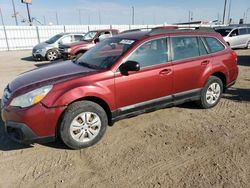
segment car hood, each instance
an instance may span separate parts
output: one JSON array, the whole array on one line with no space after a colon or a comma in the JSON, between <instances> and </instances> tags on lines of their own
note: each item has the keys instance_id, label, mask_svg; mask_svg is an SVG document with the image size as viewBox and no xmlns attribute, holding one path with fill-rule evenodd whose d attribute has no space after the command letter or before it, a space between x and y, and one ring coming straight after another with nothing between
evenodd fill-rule
<instances>
[{"instance_id":1,"label":"car hood","mask_svg":"<svg viewBox=\"0 0 250 188\"><path fill-rule=\"evenodd\" d=\"M74 78L81 77L87 75L92 74L98 71L99 70L92 69L79 65L73 63L68 61L66 61L35 69L24 73L20 75L9 84L9 88L12 93L16 92L18 89L18 93L23 91L24 90L26 92L30 90L34 89L47 85L54 85L52 84L63 82Z\"/></svg>"},{"instance_id":2,"label":"car hood","mask_svg":"<svg viewBox=\"0 0 250 188\"><path fill-rule=\"evenodd\" d=\"M81 46L84 45L92 44L92 41L80 41L78 42L70 43L68 44L58 46L61 48L68 48L81 45Z\"/></svg>"},{"instance_id":3,"label":"car hood","mask_svg":"<svg viewBox=\"0 0 250 188\"><path fill-rule=\"evenodd\" d=\"M33 47L35 48L32 48L37 50L38 49L42 49L46 48L50 46L51 45L45 42L41 42L43 43L40 43Z\"/></svg>"}]
</instances>

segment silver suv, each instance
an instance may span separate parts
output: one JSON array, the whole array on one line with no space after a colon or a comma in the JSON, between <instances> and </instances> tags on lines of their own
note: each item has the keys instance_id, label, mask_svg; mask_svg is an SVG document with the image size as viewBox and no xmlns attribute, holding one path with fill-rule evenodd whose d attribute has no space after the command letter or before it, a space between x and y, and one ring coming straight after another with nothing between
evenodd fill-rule
<instances>
[{"instance_id":1,"label":"silver suv","mask_svg":"<svg viewBox=\"0 0 250 188\"><path fill-rule=\"evenodd\" d=\"M231 48L250 48L250 27L223 27L221 28L216 28L215 30L221 34L226 42L230 45Z\"/></svg>"},{"instance_id":2,"label":"silver suv","mask_svg":"<svg viewBox=\"0 0 250 188\"><path fill-rule=\"evenodd\" d=\"M38 44L34 47L32 51L32 55L34 60L45 60L52 61L58 59L60 56L60 54L58 50L60 44L68 44L73 42L77 42L81 40L85 34L83 33L62 33L54 36L48 40L44 42Z\"/></svg>"}]
</instances>

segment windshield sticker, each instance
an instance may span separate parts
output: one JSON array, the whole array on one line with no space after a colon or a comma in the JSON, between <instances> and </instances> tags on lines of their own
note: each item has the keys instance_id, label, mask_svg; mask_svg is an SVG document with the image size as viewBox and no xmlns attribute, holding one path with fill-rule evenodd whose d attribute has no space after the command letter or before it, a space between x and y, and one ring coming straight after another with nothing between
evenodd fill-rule
<instances>
[{"instance_id":1,"label":"windshield sticker","mask_svg":"<svg viewBox=\"0 0 250 188\"><path fill-rule=\"evenodd\" d=\"M126 44L130 45L134 43L136 41L132 40L128 40L122 39L124 40L120 41L120 44Z\"/></svg>"}]
</instances>

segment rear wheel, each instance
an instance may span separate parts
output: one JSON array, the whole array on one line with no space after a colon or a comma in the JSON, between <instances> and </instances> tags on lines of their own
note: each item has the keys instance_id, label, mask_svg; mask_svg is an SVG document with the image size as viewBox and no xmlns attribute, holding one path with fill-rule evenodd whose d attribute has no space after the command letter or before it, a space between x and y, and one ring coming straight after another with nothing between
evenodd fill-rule
<instances>
[{"instance_id":1,"label":"rear wheel","mask_svg":"<svg viewBox=\"0 0 250 188\"><path fill-rule=\"evenodd\" d=\"M105 111L102 107L95 103L90 101L83 101L77 102L69 106L64 115L60 129L60 133L62 141L69 147L73 149L79 149L88 147L93 145L99 141L105 133L108 123L107 115Z\"/></svg>"},{"instance_id":2,"label":"rear wheel","mask_svg":"<svg viewBox=\"0 0 250 188\"><path fill-rule=\"evenodd\" d=\"M203 89L202 90L201 94L201 98L199 102L198 103L202 108L207 109L207 108L211 108L217 105L220 100L221 96L222 96L223 88L223 84L221 80L217 77L213 76L211 76L207 81Z\"/></svg>"},{"instance_id":3,"label":"rear wheel","mask_svg":"<svg viewBox=\"0 0 250 188\"><path fill-rule=\"evenodd\" d=\"M49 50L46 55L46 59L49 61L53 61L57 59L58 59L59 55L58 57L58 53L57 50Z\"/></svg>"}]
</instances>

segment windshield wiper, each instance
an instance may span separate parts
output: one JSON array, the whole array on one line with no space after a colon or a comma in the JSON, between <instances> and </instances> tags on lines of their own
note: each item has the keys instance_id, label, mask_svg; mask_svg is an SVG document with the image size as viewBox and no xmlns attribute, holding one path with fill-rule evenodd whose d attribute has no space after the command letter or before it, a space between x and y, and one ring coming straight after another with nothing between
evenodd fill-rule
<instances>
[{"instance_id":1,"label":"windshield wiper","mask_svg":"<svg viewBox=\"0 0 250 188\"><path fill-rule=\"evenodd\" d=\"M96 65L90 64L83 62L77 62L77 64L82 65L88 68L92 69L96 69L101 70L102 68Z\"/></svg>"}]
</instances>

